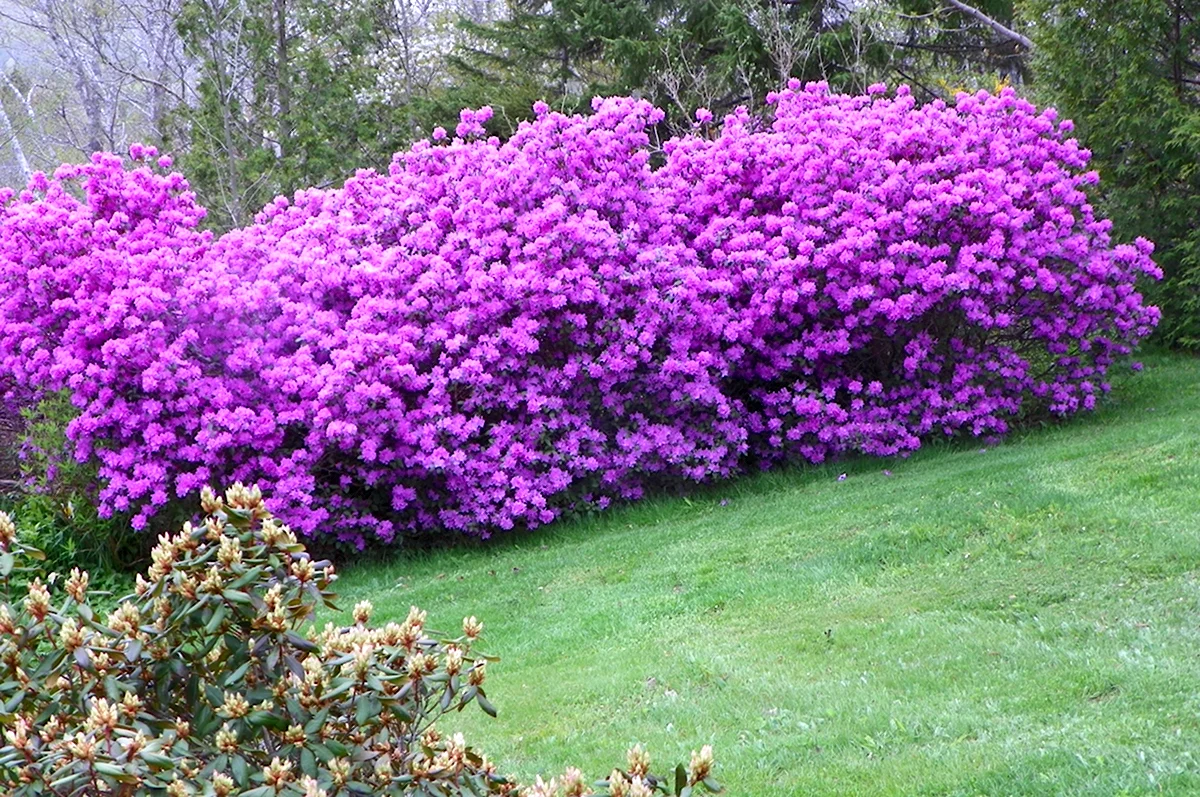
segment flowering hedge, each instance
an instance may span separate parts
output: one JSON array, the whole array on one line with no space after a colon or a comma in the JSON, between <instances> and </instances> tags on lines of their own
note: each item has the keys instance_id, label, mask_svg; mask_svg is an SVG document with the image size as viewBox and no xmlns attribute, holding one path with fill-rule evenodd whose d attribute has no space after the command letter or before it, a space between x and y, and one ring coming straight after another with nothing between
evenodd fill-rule
<instances>
[{"instance_id":1,"label":"flowering hedge","mask_svg":"<svg viewBox=\"0 0 1200 797\"><path fill-rule=\"evenodd\" d=\"M81 412L67 431L78 457L99 463L104 509L133 511L140 525L170 501L217 481L259 481L276 507L354 544L427 529L477 533L548 522L567 507L636 497L652 483L725 477L744 467L800 458L815 462L848 451L887 456L915 449L928 435L1002 435L1013 420L1033 411L1065 415L1094 406L1109 366L1153 330L1159 315L1135 289L1139 275L1159 276L1147 240L1115 246L1083 190L1097 179L1066 123L1005 91L919 106L904 88L852 97L794 83L775 97L769 123L740 110L717 125L702 111L694 134L665 143L658 164L650 135L662 112L629 97L597 101L591 116L566 117L538 104L535 117L505 143L481 138L489 110L465 111L454 139L441 130L396 158L388 175L360 172L341 189L304 191L266 206L254 224L215 239L197 228L202 215L184 181L151 151L135 151L132 170L110 155L64 170L6 202L0 222L0 370L25 402L66 388Z\"/></svg>"}]
</instances>

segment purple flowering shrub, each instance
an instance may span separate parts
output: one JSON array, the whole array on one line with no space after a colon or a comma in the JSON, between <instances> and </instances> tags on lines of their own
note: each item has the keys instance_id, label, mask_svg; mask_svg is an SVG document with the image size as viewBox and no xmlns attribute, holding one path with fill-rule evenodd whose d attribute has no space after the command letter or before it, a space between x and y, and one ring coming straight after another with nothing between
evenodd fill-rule
<instances>
[{"instance_id":1,"label":"purple flowering shrub","mask_svg":"<svg viewBox=\"0 0 1200 797\"><path fill-rule=\"evenodd\" d=\"M1004 434L1012 417L1033 406L1060 415L1094 407L1108 366L1157 325L1158 309L1144 306L1134 283L1142 273L1161 279L1148 241L1112 246L1109 220L1097 219L1083 189L1098 176L1085 170L1088 158L1051 109L1040 115L1012 91L961 97L953 109L938 101L919 108L904 86L889 100L878 85L861 97L831 95L820 85L799 92L794 87L774 97L775 119L768 130L759 130L744 112L728 118L718 137L691 137L666 144L668 163L658 176L672 196L678 236L695 253L709 280L722 285L724 381L726 393L742 397L753 452L768 461L797 455L816 462L847 449L885 456L911 450L929 433Z\"/></svg>"},{"instance_id":2,"label":"purple flowering shrub","mask_svg":"<svg viewBox=\"0 0 1200 797\"><path fill-rule=\"evenodd\" d=\"M98 462L103 509L133 511L139 526L171 501L210 483L239 480L263 484L275 509L306 519L302 532L330 529L344 542L389 541L403 531L450 530L477 534L549 522L566 508L639 496L649 485L728 476L746 466L854 452L887 455L911 451L932 434L996 435L1029 412L1065 415L1094 406L1109 366L1151 332L1159 317L1135 289L1139 275L1159 276L1148 241L1116 246L1085 196L1088 157L1050 110L1040 114L1011 91L919 106L905 89L852 98L794 84L775 97L769 124L739 110L718 126L701 117L695 134L667 142L654 166L651 132L662 112L629 97L597 101L590 117L566 117L538 104L535 118L504 143L480 138L488 109L465 112L454 140L441 131L396 157L388 175L360 172L341 189L305 191L267 206L253 225L214 239L197 228L202 215L182 178L140 151L130 171L110 155L64 170L6 201L0 224L0 369L23 401L67 388L80 412L67 431L77 457Z\"/></svg>"}]
</instances>

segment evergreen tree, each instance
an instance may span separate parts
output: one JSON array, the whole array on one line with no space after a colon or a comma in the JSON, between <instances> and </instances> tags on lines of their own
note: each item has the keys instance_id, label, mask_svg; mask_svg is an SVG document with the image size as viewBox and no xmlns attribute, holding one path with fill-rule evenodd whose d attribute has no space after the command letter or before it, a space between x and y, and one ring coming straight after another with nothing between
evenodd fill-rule
<instances>
[{"instance_id":1,"label":"evergreen tree","mask_svg":"<svg viewBox=\"0 0 1200 797\"><path fill-rule=\"evenodd\" d=\"M1195 154L1200 147L1200 26L1200 0L1068 0L1027 0L1023 6L1035 38L1039 97L1075 120L1102 176L1103 200L1121 236L1144 235L1157 243L1155 258L1167 275L1155 298L1165 306L1161 332L1169 343L1200 349L1200 237L1194 221L1200 213L1200 171Z\"/></svg>"},{"instance_id":2,"label":"evergreen tree","mask_svg":"<svg viewBox=\"0 0 1200 797\"><path fill-rule=\"evenodd\" d=\"M990 72L989 87L998 76L1021 81L1027 49L1002 32L1014 24L1013 0L986 0L973 6L933 0L877 0L873 3L837 0L510 0L508 17L492 25L467 25L475 45L460 50L450 61L460 87L456 100L490 93L489 101L497 110L497 133L527 115L530 102L541 98L564 110L583 109L594 95L632 92L648 97L670 112L671 127L688 126L694 108L707 107L718 115L739 105L759 107L766 94L794 76L803 80L828 80L839 90L858 91L875 81L908 82L928 96L952 92L963 72Z\"/></svg>"},{"instance_id":3,"label":"evergreen tree","mask_svg":"<svg viewBox=\"0 0 1200 797\"><path fill-rule=\"evenodd\" d=\"M318 0L189 0L178 28L198 66L197 101L177 109L183 139L181 165L210 209L209 224L219 229L242 225L269 199L310 186L335 186L359 168L386 168L393 154L425 131L426 102L443 71L440 55L421 44L437 43L436 18L409 12L418 5L414 0L350 0L334 5Z\"/></svg>"}]
</instances>

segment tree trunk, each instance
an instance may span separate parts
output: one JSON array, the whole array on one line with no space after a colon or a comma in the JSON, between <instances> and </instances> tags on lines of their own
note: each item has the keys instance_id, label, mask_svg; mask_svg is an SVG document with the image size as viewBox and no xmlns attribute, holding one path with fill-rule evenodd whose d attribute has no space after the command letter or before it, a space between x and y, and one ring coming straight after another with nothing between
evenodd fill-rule
<instances>
[{"instance_id":1,"label":"tree trunk","mask_svg":"<svg viewBox=\"0 0 1200 797\"><path fill-rule=\"evenodd\" d=\"M3 107L2 99L0 102L0 114L3 114L3 118L0 122L0 131L9 137L14 154L15 159L25 181L30 179L32 172L17 131ZM8 72L2 73L4 82L24 109L31 126L35 123L35 116L29 99L21 93L8 74Z\"/></svg>"},{"instance_id":2,"label":"tree trunk","mask_svg":"<svg viewBox=\"0 0 1200 797\"><path fill-rule=\"evenodd\" d=\"M276 27L276 54L275 73L278 107L277 111L278 117L277 121L278 157L282 159L289 154L289 140L291 136L290 79L288 57L287 0L273 0L273 4Z\"/></svg>"},{"instance_id":3,"label":"tree trunk","mask_svg":"<svg viewBox=\"0 0 1200 797\"><path fill-rule=\"evenodd\" d=\"M32 174L18 137L5 108L0 100L0 136L8 140L11 144L16 162L26 184Z\"/></svg>"}]
</instances>

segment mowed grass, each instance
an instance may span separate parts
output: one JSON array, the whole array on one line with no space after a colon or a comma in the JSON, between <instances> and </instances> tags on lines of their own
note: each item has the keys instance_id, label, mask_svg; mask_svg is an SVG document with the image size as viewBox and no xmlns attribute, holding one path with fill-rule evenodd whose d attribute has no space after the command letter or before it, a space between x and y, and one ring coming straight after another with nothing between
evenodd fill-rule
<instances>
[{"instance_id":1,"label":"mowed grass","mask_svg":"<svg viewBox=\"0 0 1200 797\"><path fill-rule=\"evenodd\" d=\"M412 603L428 609L430 626L455 632L465 614L485 621L484 649L503 659L489 669L488 692L501 713L497 720L472 709L447 721L509 770L526 777L576 764L601 777L639 740L663 763L685 761L689 750L711 742L729 795L1200 794L1200 360L1176 355L1151 355L1142 374L1118 377L1113 397L1095 414L1057 426L1027 430L992 448L976 442L929 447L905 461L864 459L744 478L676 499L659 499L492 543L348 566L338 586L343 606L370 598L378 621L403 618Z\"/></svg>"}]
</instances>

